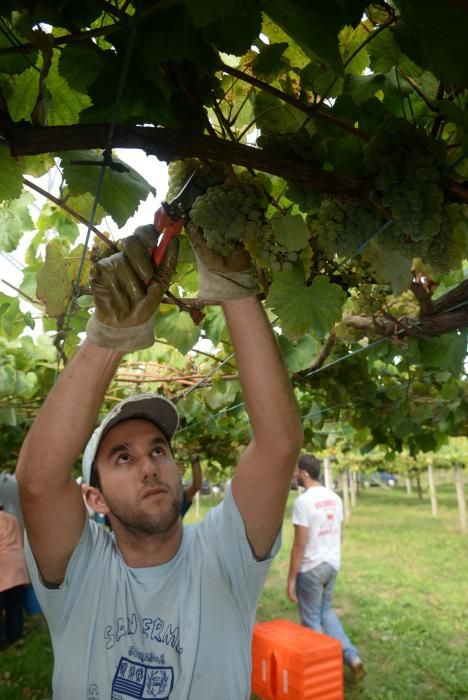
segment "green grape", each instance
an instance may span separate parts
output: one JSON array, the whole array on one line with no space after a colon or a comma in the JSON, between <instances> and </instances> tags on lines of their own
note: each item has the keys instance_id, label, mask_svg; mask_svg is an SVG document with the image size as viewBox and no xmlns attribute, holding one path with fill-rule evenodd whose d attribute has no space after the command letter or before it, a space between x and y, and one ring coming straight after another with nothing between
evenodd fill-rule
<instances>
[{"instance_id":1,"label":"green grape","mask_svg":"<svg viewBox=\"0 0 468 700\"><path fill-rule=\"evenodd\" d=\"M297 205L302 212L306 214L311 214L318 211L320 207L322 195L318 192L310 189L305 188L296 183L289 182L285 194L286 197Z\"/></svg>"},{"instance_id":2,"label":"green grape","mask_svg":"<svg viewBox=\"0 0 468 700\"><path fill-rule=\"evenodd\" d=\"M321 204L318 216L312 223L313 233L317 236L318 244L328 258L332 259L336 256L343 257L352 256L360 246L379 230L383 223L375 208L369 202L354 202L346 203L330 198L324 198Z\"/></svg>"},{"instance_id":3,"label":"green grape","mask_svg":"<svg viewBox=\"0 0 468 700\"><path fill-rule=\"evenodd\" d=\"M463 260L468 256L468 219L463 214L463 205L452 203L448 205L444 205L442 212L442 220L439 233L432 239L428 248L424 256L421 256L424 261L430 264L434 272L445 273L461 267Z\"/></svg>"},{"instance_id":4,"label":"green grape","mask_svg":"<svg viewBox=\"0 0 468 700\"><path fill-rule=\"evenodd\" d=\"M199 195L195 200L189 214L191 221L202 230L207 243L210 248L224 255L228 255L234 251L237 242L247 238L252 239L263 236L264 211L262 207L264 203L264 191L254 178L247 173L241 173L220 184L208 187L204 193Z\"/></svg>"},{"instance_id":5,"label":"green grape","mask_svg":"<svg viewBox=\"0 0 468 700\"><path fill-rule=\"evenodd\" d=\"M225 177L225 173L222 165L215 163L206 163L194 158L171 162L168 168L169 182L168 190L165 199L170 202L179 195L181 191L185 186L189 178L195 173L183 193L183 206L188 212L197 197L205 193L208 187L224 182Z\"/></svg>"},{"instance_id":6,"label":"green grape","mask_svg":"<svg viewBox=\"0 0 468 700\"><path fill-rule=\"evenodd\" d=\"M396 225L395 230L396 236L408 242L411 249L411 242L416 243L415 250L422 251L439 232L442 224L442 207L444 200L444 193L442 183L442 167L445 155L442 145L436 140L413 126L405 120L392 118L384 122L377 130L374 136L364 148L364 160L369 172L374 176L375 187L381 195L383 205L389 209Z\"/></svg>"}]
</instances>

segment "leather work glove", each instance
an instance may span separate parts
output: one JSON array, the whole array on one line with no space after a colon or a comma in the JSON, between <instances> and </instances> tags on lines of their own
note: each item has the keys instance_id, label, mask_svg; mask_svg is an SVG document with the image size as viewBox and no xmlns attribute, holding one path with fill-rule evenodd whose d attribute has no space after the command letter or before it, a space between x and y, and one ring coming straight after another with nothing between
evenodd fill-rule
<instances>
[{"instance_id":1,"label":"leather work glove","mask_svg":"<svg viewBox=\"0 0 468 700\"><path fill-rule=\"evenodd\" d=\"M200 281L199 298L207 302L217 302L245 298L257 295L257 281L253 274L250 257L246 250L240 247L231 254L225 257L209 248L206 243L199 227L189 223L185 228L195 255Z\"/></svg>"},{"instance_id":2,"label":"leather work glove","mask_svg":"<svg viewBox=\"0 0 468 700\"><path fill-rule=\"evenodd\" d=\"M99 346L124 351L132 351L149 347L154 343L153 317L163 295L167 289L176 266L179 242L175 237L170 242L160 266L155 268L152 261L150 250L156 246L158 237L153 225L137 227L133 235L123 239L123 251L102 259L93 266L90 277L92 290L95 300L95 312L87 324L87 336L90 341Z\"/></svg>"}]
</instances>

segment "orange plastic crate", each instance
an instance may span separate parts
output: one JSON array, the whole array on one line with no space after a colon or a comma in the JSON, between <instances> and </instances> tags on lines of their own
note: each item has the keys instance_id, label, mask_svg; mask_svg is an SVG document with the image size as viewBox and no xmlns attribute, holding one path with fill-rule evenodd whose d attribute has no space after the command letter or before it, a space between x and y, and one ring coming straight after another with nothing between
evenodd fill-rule
<instances>
[{"instance_id":1,"label":"orange plastic crate","mask_svg":"<svg viewBox=\"0 0 468 700\"><path fill-rule=\"evenodd\" d=\"M259 624L254 625L252 649L252 692L264 700L344 700L342 647L339 641L287 620L276 620Z\"/></svg>"}]
</instances>

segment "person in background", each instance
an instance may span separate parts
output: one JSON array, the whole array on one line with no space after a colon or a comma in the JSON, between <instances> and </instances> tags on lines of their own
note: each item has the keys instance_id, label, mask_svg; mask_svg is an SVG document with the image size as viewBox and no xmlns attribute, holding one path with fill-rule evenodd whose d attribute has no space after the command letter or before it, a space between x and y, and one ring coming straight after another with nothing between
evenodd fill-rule
<instances>
[{"instance_id":1,"label":"person in background","mask_svg":"<svg viewBox=\"0 0 468 700\"><path fill-rule=\"evenodd\" d=\"M184 517L192 505L193 497L200 491L202 484L202 475L199 456L196 453L190 456L192 472L192 481L188 484L184 486L183 493L183 502L181 508L181 516Z\"/></svg>"},{"instance_id":2,"label":"person in background","mask_svg":"<svg viewBox=\"0 0 468 700\"><path fill-rule=\"evenodd\" d=\"M294 475L299 485L306 490L296 498L293 506L292 519L294 527L294 537L287 584L287 594L290 601L298 604L302 624L318 632L322 632L340 641L342 645L344 662L351 670L355 679L359 680L365 676L365 670L358 651L346 634L332 605L333 593L338 572L340 568L343 514L341 498L333 491L320 484L320 461L312 455L305 454L300 457Z\"/></svg>"},{"instance_id":3,"label":"person in background","mask_svg":"<svg viewBox=\"0 0 468 700\"><path fill-rule=\"evenodd\" d=\"M23 629L23 611L25 587L30 583L27 571L23 546L23 531L18 519L13 515L4 511L0 503L0 650L21 639Z\"/></svg>"}]
</instances>

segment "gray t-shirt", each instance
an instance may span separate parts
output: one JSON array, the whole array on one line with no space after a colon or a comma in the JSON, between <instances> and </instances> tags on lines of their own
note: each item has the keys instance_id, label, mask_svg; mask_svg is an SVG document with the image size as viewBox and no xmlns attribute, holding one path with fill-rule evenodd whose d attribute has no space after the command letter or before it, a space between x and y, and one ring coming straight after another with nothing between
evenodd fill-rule
<instances>
[{"instance_id":1,"label":"gray t-shirt","mask_svg":"<svg viewBox=\"0 0 468 700\"><path fill-rule=\"evenodd\" d=\"M265 580L271 560L281 544L279 534L268 559L260 562L255 559L246 537L244 524L229 488L223 503L211 510L201 524L184 526L183 540L175 557L164 565L137 569L126 566L112 535L90 520L69 563L64 582L57 590L44 587L28 544L26 548L28 566L36 593L50 628L55 659L53 683L54 700L128 700L136 698L166 700L246 700L250 697L251 639L257 601Z\"/></svg>"}]
</instances>

